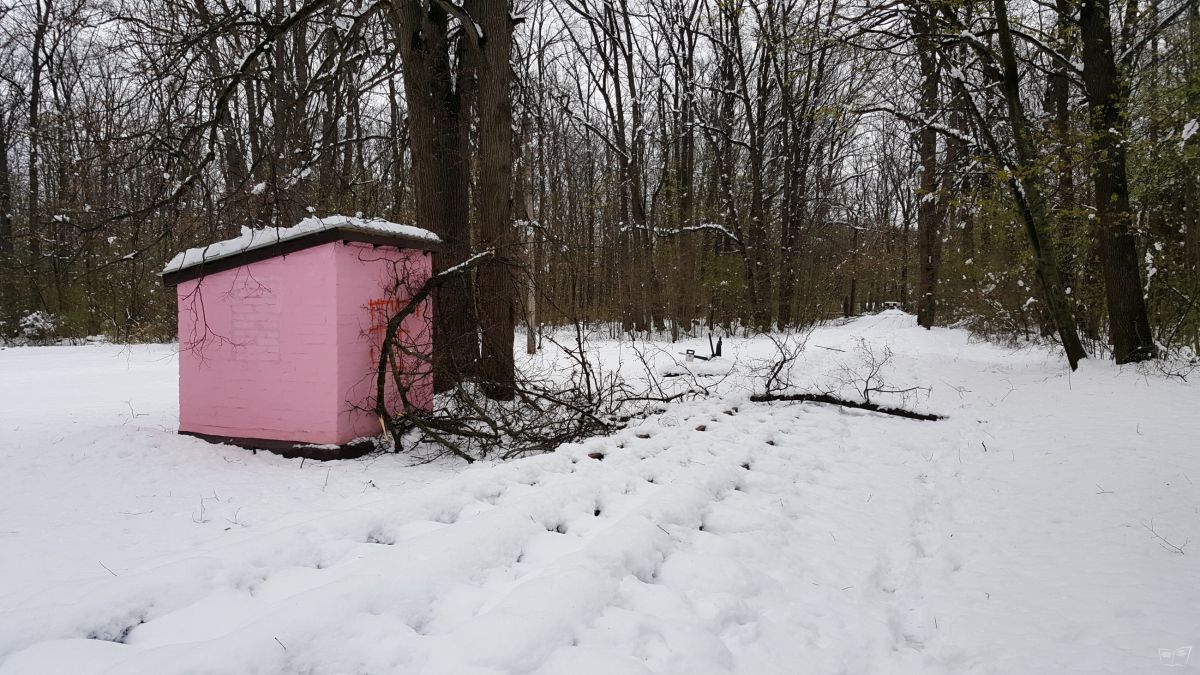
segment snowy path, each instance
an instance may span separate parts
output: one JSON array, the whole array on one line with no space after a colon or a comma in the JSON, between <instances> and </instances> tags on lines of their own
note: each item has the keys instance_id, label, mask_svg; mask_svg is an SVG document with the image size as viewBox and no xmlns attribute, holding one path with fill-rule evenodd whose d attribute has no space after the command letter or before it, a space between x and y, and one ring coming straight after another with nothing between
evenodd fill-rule
<instances>
[{"instance_id":1,"label":"snowy path","mask_svg":"<svg viewBox=\"0 0 1200 675\"><path fill-rule=\"evenodd\" d=\"M1200 539L1200 499L1196 387L1146 379L1095 363L1068 378L1040 352L1015 353L966 342L964 335L865 321L814 335L822 345L843 345L860 333L888 341L900 356L898 377L919 375L939 385L927 406L952 416L942 423L915 422L814 404L750 404L743 395L683 404L622 433L502 466L403 468L391 460L342 466L332 479L277 457L248 456L126 424L98 428L99 440L55 443L42 458L19 457L47 438L46 430L13 432L5 421L5 460L24 468L17 498L1 497L4 517L21 523L17 534L0 534L0 560L13 575L0 589L0 673L564 673L920 673L1157 672L1158 650L1200 643L1200 549L1179 555L1162 550L1143 526L1147 522L1177 543ZM107 463L126 469L155 457L142 486L96 481L120 501L156 482L158 491L222 482L211 523L195 523L195 496L159 515L176 498L160 494L148 530L113 535L138 549L111 575L93 564L114 519L100 515L101 531L93 533L81 508L103 501L97 493L71 499L89 480L69 471L71 457L97 472ZM39 517L63 541L59 549L32 532ZM243 527L226 522L243 501L254 517ZM9 558L50 553L70 560L12 563ZM127 459L100 451L122 441ZM38 562L57 568L55 576L36 573Z\"/></svg>"}]
</instances>

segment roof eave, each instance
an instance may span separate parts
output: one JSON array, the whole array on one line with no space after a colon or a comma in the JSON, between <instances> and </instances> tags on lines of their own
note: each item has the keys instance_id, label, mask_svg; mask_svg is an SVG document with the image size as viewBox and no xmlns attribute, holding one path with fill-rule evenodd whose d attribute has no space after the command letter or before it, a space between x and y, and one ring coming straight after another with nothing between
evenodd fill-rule
<instances>
[{"instance_id":1,"label":"roof eave","mask_svg":"<svg viewBox=\"0 0 1200 675\"><path fill-rule=\"evenodd\" d=\"M165 286L174 287L181 283L269 259L339 241L394 247L403 250L420 250L426 252L438 252L441 247L441 242L418 237L371 232L351 227L335 227L258 248L248 249L234 254L201 262L168 272L159 273Z\"/></svg>"}]
</instances>

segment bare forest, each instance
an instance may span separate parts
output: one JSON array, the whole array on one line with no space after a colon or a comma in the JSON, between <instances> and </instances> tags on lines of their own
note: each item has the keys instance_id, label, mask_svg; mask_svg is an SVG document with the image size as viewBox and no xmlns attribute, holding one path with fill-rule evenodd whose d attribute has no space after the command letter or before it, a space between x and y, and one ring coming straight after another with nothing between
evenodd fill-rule
<instances>
[{"instance_id":1,"label":"bare forest","mask_svg":"<svg viewBox=\"0 0 1200 675\"><path fill-rule=\"evenodd\" d=\"M1196 0L949 0L933 2L834 0L47 0L7 0L0 7L0 330L6 339L77 338L99 334L126 341L170 340L174 333L175 298L156 275L175 251L237 235L242 227L287 227L309 214L359 214L419 225L444 238L434 270L447 270L486 250L470 272L445 279L437 291L438 351L500 386L512 379L512 341L525 325L597 324L613 334L654 331L675 337L784 329L895 306L917 315L922 325L960 325L995 340L1059 342L1072 365L1083 357L1135 362L1200 347L1200 7Z\"/></svg>"}]
</instances>

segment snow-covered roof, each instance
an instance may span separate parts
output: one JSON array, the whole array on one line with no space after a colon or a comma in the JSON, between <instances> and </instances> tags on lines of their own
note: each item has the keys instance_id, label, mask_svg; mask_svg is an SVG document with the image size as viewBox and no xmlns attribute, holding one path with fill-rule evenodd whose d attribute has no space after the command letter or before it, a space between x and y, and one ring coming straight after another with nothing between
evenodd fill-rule
<instances>
[{"instance_id":1,"label":"snow-covered roof","mask_svg":"<svg viewBox=\"0 0 1200 675\"><path fill-rule=\"evenodd\" d=\"M398 240L408 240L438 244L441 240L437 235L427 230L410 225L394 223L379 219L369 219L340 215L335 215L322 218L310 217L291 227L254 229L243 226L240 236L201 247L192 248L177 254L163 269L161 274L168 275L188 268L320 233L333 230L388 237L394 237Z\"/></svg>"}]
</instances>

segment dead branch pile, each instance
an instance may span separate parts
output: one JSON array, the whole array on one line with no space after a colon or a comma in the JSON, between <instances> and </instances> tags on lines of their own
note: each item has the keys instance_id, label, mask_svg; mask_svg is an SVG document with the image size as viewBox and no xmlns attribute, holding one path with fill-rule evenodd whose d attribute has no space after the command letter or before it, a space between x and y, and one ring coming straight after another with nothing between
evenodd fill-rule
<instances>
[{"instance_id":1,"label":"dead branch pile","mask_svg":"<svg viewBox=\"0 0 1200 675\"><path fill-rule=\"evenodd\" d=\"M466 274L493 254L487 250L433 277L411 294L411 299L389 319L380 351L375 384L375 409L395 451L410 452L428 460L448 453L470 462L482 459L505 459L552 450L563 444L613 432L625 426L629 421L659 410L663 404L680 398L705 395L709 390L693 378L666 387L644 350L634 348L644 375L635 381L622 376L621 364L607 370L589 354L587 331L576 323L571 341L548 336L551 357L535 360L517 372L511 400L501 400L488 396L483 383L467 374L457 386L440 394L431 412L412 404L404 386L398 386L401 406L389 405L388 384L411 381L414 361L422 361L421 368L431 368L427 357L406 346L398 337L404 319L418 310L434 291L455 275Z\"/></svg>"}]
</instances>

